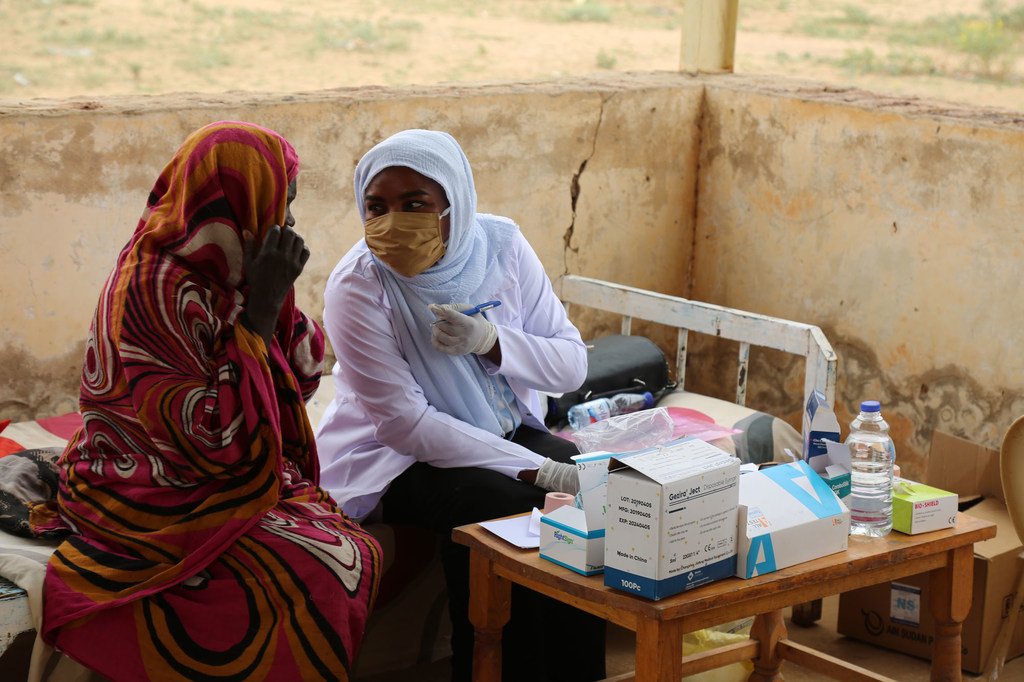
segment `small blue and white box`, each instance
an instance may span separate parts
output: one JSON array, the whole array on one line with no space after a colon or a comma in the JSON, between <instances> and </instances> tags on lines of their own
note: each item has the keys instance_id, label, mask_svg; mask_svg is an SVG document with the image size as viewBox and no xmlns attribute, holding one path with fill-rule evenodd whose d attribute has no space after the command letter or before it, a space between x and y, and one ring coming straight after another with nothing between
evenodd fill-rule
<instances>
[{"instance_id":1,"label":"small blue and white box","mask_svg":"<svg viewBox=\"0 0 1024 682\"><path fill-rule=\"evenodd\" d=\"M828 484L802 460L760 470L742 476L739 487L738 550L736 576L751 578L847 549L851 513Z\"/></svg>"},{"instance_id":2,"label":"small blue and white box","mask_svg":"<svg viewBox=\"0 0 1024 682\"><path fill-rule=\"evenodd\" d=\"M564 505L541 517L540 526L540 556L545 559L583 575L594 575L603 571L604 561L605 527L589 529L586 511L571 505Z\"/></svg>"},{"instance_id":3,"label":"small blue and white box","mask_svg":"<svg viewBox=\"0 0 1024 682\"><path fill-rule=\"evenodd\" d=\"M583 575L592 575L603 572L607 501L608 462L613 456L623 460L647 449L617 454L601 451L578 455L572 458L576 464L579 479L580 491L576 498L576 506L563 506L541 517L540 538L540 556L546 559Z\"/></svg>"},{"instance_id":4,"label":"small blue and white box","mask_svg":"<svg viewBox=\"0 0 1024 682\"><path fill-rule=\"evenodd\" d=\"M610 459L607 489L607 533L605 541L605 585L656 600L732 575L735 571L738 491L740 460L711 445L695 438L683 438L621 460Z\"/></svg>"},{"instance_id":5,"label":"small blue and white box","mask_svg":"<svg viewBox=\"0 0 1024 682\"><path fill-rule=\"evenodd\" d=\"M804 460L812 464L812 468L818 469L814 464L814 459L827 453L826 441L841 442L840 435L840 428L834 412L828 404L824 394L820 391L814 389L808 398L803 417L803 456Z\"/></svg>"}]
</instances>

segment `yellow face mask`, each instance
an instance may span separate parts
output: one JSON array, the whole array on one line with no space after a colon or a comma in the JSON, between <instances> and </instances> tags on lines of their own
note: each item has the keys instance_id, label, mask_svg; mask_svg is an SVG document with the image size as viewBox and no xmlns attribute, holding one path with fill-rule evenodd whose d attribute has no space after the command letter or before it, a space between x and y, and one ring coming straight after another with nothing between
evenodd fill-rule
<instances>
[{"instance_id":1,"label":"yellow face mask","mask_svg":"<svg viewBox=\"0 0 1024 682\"><path fill-rule=\"evenodd\" d=\"M445 246L441 230L441 219L450 212L450 206L441 213L403 212L392 212L367 220L364 225L366 243L370 251L395 271L406 277L416 276L431 267L445 254Z\"/></svg>"}]
</instances>

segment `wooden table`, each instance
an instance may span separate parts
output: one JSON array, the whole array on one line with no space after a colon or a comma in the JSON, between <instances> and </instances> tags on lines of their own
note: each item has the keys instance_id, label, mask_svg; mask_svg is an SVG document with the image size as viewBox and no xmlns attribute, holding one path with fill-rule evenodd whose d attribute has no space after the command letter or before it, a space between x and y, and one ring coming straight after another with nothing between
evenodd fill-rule
<instances>
[{"instance_id":1,"label":"wooden table","mask_svg":"<svg viewBox=\"0 0 1024 682\"><path fill-rule=\"evenodd\" d=\"M762 682L782 680L781 666L784 659L825 675L845 680L884 680L889 679L788 640L781 608L926 571L931 573L932 613L936 621L931 680L961 680L961 625L971 609L974 543L996 536L993 523L958 514L955 528L914 536L893 532L882 539L850 538L849 550L748 580L729 578L659 601L651 601L603 586L603 576L584 577L541 558L536 550L519 550L475 524L454 529L453 540L470 548L471 574L470 618L475 628L473 679L478 682L497 682L501 676L501 629L509 619L511 583L516 583L636 632L636 673L615 680L670 681L749 658L755 666L750 681ZM750 640L683 658L682 647L683 634L755 614Z\"/></svg>"}]
</instances>

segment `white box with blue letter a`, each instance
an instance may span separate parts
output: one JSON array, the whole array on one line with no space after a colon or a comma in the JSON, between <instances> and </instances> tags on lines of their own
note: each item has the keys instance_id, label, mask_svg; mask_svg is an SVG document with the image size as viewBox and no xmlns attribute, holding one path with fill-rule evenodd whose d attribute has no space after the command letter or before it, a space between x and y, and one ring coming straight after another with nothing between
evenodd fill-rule
<instances>
[{"instance_id":1,"label":"white box with blue letter a","mask_svg":"<svg viewBox=\"0 0 1024 682\"><path fill-rule=\"evenodd\" d=\"M735 572L739 460L703 441L687 437L619 461L613 458L609 465L605 550L605 585L653 599L660 599L731 575Z\"/></svg>"},{"instance_id":2,"label":"white box with blue letter a","mask_svg":"<svg viewBox=\"0 0 1024 682\"><path fill-rule=\"evenodd\" d=\"M739 487L738 550L736 576L750 578L841 551L847 548L851 513L825 481L804 462L804 460L760 470L742 475Z\"/></svg>"}]
</instances>

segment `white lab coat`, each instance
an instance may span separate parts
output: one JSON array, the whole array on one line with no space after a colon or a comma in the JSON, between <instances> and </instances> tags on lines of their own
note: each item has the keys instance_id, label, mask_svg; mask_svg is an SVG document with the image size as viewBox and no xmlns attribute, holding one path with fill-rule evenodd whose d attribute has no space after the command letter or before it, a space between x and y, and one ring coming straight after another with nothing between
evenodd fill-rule
<instances>
[{"instance_id":1,"label":"white lab coat","mask_svg":"<svg viewBox=\"0 0 1024 682\"><path fill-rule=\"evenodd\" d=\"M361 240L339 263L331 275L325 290L324 326L338 361L332 371L337 393L320 422L316 437L321 467L320 485L331 493L350 517L364 519L376 506L392 480L418 460L439 468L472 467L492 469L514 478L521 470L539 467L544 458L523 447L439 411L427 402L406 361L395 331L391 306L377 273L378 266ZM503 304L485 313L496 326L503 360L500 367L479 358L487 373L503 375L514 392L524 425L543 430L539 392L560 393L577 389L586 378L587 352L576 327L569 321L536 254L518 231L498 261L504 276L492 279L494 291L482 291L472 304L497 298Z\"/></svg>"}]
</instances>

